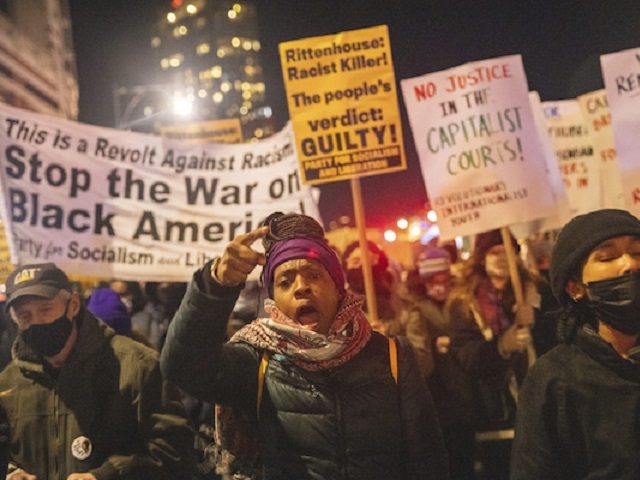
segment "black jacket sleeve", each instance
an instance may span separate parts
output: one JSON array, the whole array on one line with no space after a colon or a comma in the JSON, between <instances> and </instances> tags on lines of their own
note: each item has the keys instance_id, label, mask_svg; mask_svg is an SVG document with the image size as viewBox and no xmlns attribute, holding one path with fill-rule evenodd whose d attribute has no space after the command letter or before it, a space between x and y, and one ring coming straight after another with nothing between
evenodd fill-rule
<instances>
[{"instance_id":1,"label":"black jacket sleeve","mask_svg":"<svg viewBox=\"0 0 640 480\"><path fill-rule=\"evenodd\" d=\"M451 304L449 313L450 317L451 345L452 352L465 371L475 378L482 378L505 373L509 362L498 353L497 336L487 341L475 322L469 309L464 302L457 300Z\"/></svg>"},{"instance_id":2,"label":"black jacket sleeve","mask_svg":"<svg viewBox=\"0 0 640 480\"><path fill-rule=\"evenodd\" d=\"M542 358L530 370L519 393L519 401L516 419L515 436L511 461L511 480L536 480L540 479L551 480L563 478L560 469L563 462L560 454L561 450L558 439L559 414L564 382L557 377L556 372L562 371L562 367L551 363Z\"/></svg>"},{"instance_id":3,"label":"black jacket sleeve","mask_svg":"<svg viewBox=\"0 0 640 480\"><path fill-rule=\"evenodd\" d=\"M160 363L163 375L190 395L205 401L250 409L255 406L257 386L258 353L250 346L240 343L231 344L225 343L227 322L242 287L223 287L208 280L209 263L195 273L181 304L169 328L166 341L161 356Z\"/></svg>"}]
</instances>

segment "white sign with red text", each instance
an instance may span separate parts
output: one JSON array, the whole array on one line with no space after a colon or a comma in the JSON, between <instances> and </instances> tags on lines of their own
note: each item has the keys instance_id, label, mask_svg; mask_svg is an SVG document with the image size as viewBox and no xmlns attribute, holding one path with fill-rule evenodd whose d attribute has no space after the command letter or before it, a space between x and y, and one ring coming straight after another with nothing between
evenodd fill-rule
<instances>
[{"instance_id":1,"label":"white sign with red text","mask_svg":"<svg viewBox=\"0 0 640 480\"><path fill-rule=\"evenodd\" d=\"M554 207L553 196L547 181L545 163L529 101L527 82L520 55L513 55L465 64L451 69L401 81L402 89L428 195L432 206L438 214L441 237L446 240L459 235L467 235L551 215Z\"/></svg>"}]
</instances>

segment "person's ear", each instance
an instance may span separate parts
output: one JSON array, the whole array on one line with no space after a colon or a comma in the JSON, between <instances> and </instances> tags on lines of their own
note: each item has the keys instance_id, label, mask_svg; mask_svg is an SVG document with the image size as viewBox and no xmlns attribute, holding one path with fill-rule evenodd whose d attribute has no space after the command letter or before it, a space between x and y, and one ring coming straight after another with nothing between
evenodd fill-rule
<instances>
[{"instance_id":1,"label":"person's ear","mask_svg":"<svg viewBox=\"0 0 640 480\"><path fill-rule=\"evenodd\" d=\"M587 289L585 284L575 279L570 279L565 289L567 293L573 301L577 302L583 298L587 294Z\"/></svg>"},{"instance_id":2,"label":"person's ear","mask_svg":"<svg viewBox=\"0 0 640 480\"><path fill-rule=\"evenodd\" d=\"M71 318L75 317L78 313L80 309L80 295L76 292L72 292L71 295L69 305L69 309L68 313L71 317Z\"/></svg>"}]
</instances>

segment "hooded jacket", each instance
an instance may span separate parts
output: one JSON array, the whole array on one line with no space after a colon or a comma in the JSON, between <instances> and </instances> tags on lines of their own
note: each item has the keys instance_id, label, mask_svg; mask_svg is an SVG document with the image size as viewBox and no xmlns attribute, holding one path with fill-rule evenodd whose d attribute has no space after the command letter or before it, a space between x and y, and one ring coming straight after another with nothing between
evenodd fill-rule
<instances>
[{"instance_id":1,"label":"hooded jacket","mask_svg":"<svg viewBox=\"0 0 640 480\"><path fill-rule=\"evenodd\" d=\"M98 320L85 308L75 317L78 327L78 337L70 355L59 370L53 372L44 359L18 337L13 346L13 360L0 375L0 404L10 418L11 462L17 467L42 479L64 479L72 473L91 472L98 480L115 479L185 479L192 464L193 432L186 419L177 389L161 378L156 352L126 337L114 334L113 330Z\"/></svg>"},{"instance_id":2,"label":"hooded jacket","mask_svg":"<svg viewBox=\"0 0 640 480\"><path fill-rule=\"evenodd\" d=\"M339 367L313 372L305 371L280 354L271 355L264 380L259 421L257 413L258 368L262 352L246 343L223 343L227 319L231 313L240 289L204 286L198 271L171 325L161 359L163 373L187 392L199 398L240 409L257 425L262 453L262 478L301 480L364 479L369 480L448 479L445 452L433 405L408 343L403 337L398 340L398 385L394 381L391 373L387 338L375 333L361 352Z\"/></svg>"}]
</instances>

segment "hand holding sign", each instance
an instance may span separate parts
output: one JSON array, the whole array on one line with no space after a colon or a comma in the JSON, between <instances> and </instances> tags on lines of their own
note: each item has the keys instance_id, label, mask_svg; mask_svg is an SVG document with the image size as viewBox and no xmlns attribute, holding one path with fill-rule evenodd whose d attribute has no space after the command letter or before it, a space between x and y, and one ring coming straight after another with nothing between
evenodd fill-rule
<instances>
[{"instance_id":1,"label":"hand holding sign","mask_svg":"<svg viewBox=\"0 0 640 480\"><path fill-rule=\"evenodd\" d=\"M249 274L257 265L265 265L265 255L252 249L251 246L255 241L266 236L269 230L265 225L248 233L239 235L227 245L222 256L212 267L212 277L224 286L236 286L245 282Z\"/></svg>"}]
</instances>

